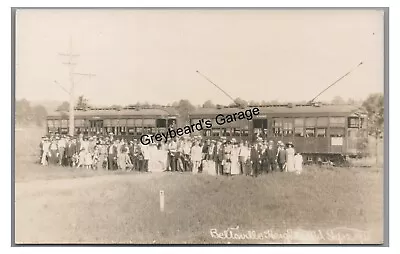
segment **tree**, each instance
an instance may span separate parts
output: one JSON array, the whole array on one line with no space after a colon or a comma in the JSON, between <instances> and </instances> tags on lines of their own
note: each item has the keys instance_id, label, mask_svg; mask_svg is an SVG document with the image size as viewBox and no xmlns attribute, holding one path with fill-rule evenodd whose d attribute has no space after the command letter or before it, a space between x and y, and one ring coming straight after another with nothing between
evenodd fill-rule
<instances>
[{"instance_id":1,"label":"tree","mask_svg":"<svg viewBox=\"0 0 400 254\"><path fill-rule=\"evenodd\" d=\"M69 111L69 102L66 101L65 100L62 104L57 107L56 111Z\"/></svg>"},{"instance_id":2,"label":"tree","mask_svg":"<svg viewBox=\"0 0 400 254\"><path fill-rule=\"evenodd\" d=\"M345 100L341 97L340 96L336 96L332 99L331 103L334 104L341 105L346 104Z\"/></svg>"},{"instance_id":3,"label":"tree","mask_svg":"<svg viewBox=\"0 0 400 254\"><path fill-rule=\"evenodd\" d=\"M88 102L88 98L87 100L82 94L81 96L79 96L77 101L76 106L78 109L88 109L90 107Z\"/></svg>"},{"instance_id":4,"label":"tree","mask_svg":"<svg viewBox=\"0 0 400 254\"><path fill-rule=\"evenodd\" d=\"M184 100L180 100L180 101L176 103L175 102L171 105L177 105L175 106L174 106L177 110L180 116L180 121L178 121L182 123L190 121L189 120L189 114L195 110L195 106L192 105L189 100L185 99Z\"/></svg>"},{"instance_id":5,"label":"tree","mask_svg":"<svg viewBox=\"0 0 400 254\"><path fill-rule=\"evenodd\" d=\"M25 125L32 121L32 110L29 101L25 99L21 99L16 101L15 110L16 124L20 124Z\"/></svg>"},{"instance_id":6,"label":"tree","mask_svg":"<svg viewBox=\"0 0 400 254\"><path fill-rule=\"evenodd\" d=\"M232 103L228 106L233 106L237 105L241 107L246 107L248 105L247 101L244 100L238 97L234 100L234 103Z\"/></svg>"},{"instance_id":7,"label":"tree","mask_svg":"<svg viewBox=\"0 0 400 254\"><path fill-rule=\"evenodd\" d=\"M25 99L21 99L16 101L15 116L16 124L19 125L28 125L32 123L34 123L38 125L38 126L42 126L42 125L46 118L47 114L47 112L45 108L41 105L37 105L32 108L29 101Z\"/></svg>"},{"instance_id":8,"label":"tree","mask_svg":"<svg viewBox=\"0 0 400 254\"><path fill-rule=\"evenodd\" d=\"M202 106L204 108L215 108L216 107L215 104L213 104L211 100L208 100L204 102Z\"/></svg>"},{"instance_id":9,"label":"tree","mask_svg":"<svg viewBox=\"0 0 400 254\"><path fill-rule=\"evenodd\" d=\"M368 119L368 129L369 133L375 136L376 140L376 159L378 164L378 140L380 140L382 136L384 128L384 98L383 94L379 93L374 93L376 94L371 94L362 104L363 108L367 111Z\"/></svg>"},{"instance_id":10,"label":"tree","mask_svg":"<svg viewBox=\"0 0 400 254\"><path fill-rule=\"evenodd\" d=\"M33 107L32 111L36 125L41 127L45 121L47 116L47 112L45 108L41 105L36 105L38 106Z\"/></svg>"}]
</instances>

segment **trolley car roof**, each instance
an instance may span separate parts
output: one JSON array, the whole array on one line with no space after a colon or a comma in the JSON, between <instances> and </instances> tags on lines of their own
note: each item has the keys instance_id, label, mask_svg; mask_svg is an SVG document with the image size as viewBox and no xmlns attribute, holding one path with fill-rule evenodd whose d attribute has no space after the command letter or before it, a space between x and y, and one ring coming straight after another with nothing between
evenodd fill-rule
<instances>
[{"instance_id":1,"label":"trolley car roof","mask_svg":"<svg viewBox=\"0 0 400 254\"><path fill-rule=\"evenodd\" d=\"M77 110L76 109L74 113L75 117L80 118L95 117L104 118L110 117L108 118L114 118L118 117L119 118L125 117L142 118L140 117L148 118L163 117L161 118L168 117L176 117L178 114L174 109L170 108L143 108L141 109L120 109L122 110L111 109L107 110L103 109ZM69 113L68 111L55 111L55 112L48 114L48 118L52 118L56 119L63 118L68 119Z\"/></svg>"},{"instance_id":2,"label":"trolley car roof","mask_svg":"<svg viewBox=\"0 0 400 254\"><path fill-rule=\"evenodd\" d=\"M293 105L292 107L280 105L281 106L254 106L260 108L260 116L266 115L269 116L284 116L288 117L293 116L334 116L348 116L359 113L365 113L359 106L351 105L322 105L318 106L308 105ZM196 117L211 116L219 114L232 114L239 111L243 111L254 107L252 106L241 109L236 107L212 108L200 108L194 111L191 115L191 117Z\"/></svg>"}]
</instances>

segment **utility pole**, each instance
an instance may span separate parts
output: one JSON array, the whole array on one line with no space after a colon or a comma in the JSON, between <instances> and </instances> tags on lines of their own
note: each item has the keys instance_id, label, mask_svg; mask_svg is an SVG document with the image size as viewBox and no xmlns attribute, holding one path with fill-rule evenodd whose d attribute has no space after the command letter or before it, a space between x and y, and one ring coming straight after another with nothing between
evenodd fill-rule
<instances>
[{"instance_id":1,"label":"utility pole","mask_svg":"<svg viewBox=\"0 0 400 254\"><path fill-rule=\"evenodd\" d=\"M67 53L60 53L58 54L62 56L69 57L68 58L67 62L62 63L69 67L69 78L70 86L68 94L69 94L69 135L73 136L75 131L74 116L75 94L75 86L77 82L75 82L75 76L77 75L85 77L89 77L95 76L94 74L86 73L75 73L75 69L76 63L73 59L80 56L77 54L73 54L72 42L72 38L70 38L69 48L69 52Z\"/></svg>"}]
</instances>

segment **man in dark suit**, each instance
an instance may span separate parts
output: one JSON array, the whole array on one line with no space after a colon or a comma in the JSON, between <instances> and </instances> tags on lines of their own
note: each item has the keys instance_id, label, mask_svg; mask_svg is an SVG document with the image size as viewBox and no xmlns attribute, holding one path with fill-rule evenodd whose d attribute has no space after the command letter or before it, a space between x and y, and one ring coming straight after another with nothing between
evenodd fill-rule
<instances>
[{"instance_id":1,"label":"man in dark suit","mask_svg":"<svg viewBox=\"0 0 400 254\"><path fill-rule=\"evenodd\" d=\"M260 143L259 144L260 140L258 140L258 142L253 144L250 153L250 159L251 163L252 171L251 175L254 177L257 177L261 170L262 160L262 154L263 150Z\"/></svg>"},{"instance_id":2,"label":"man in dark suit","mask_svg":"<svg viewBox=\"0 0 400 254\"><path fill-rule=\"evenodd\" d=\"M225 153L224 148L224 142L223 144L224 139L221 140L223 141L218 141L215 148L215 153L214 158L216 165L216 171L217 175L223 175L223 167L224 153Z\"/></svg>"},{"instance_id":3,"label":"man in dark suit","mask_svg":"<svg viewBox=\"0 0 400 254\"><path fill-rule=\"evenodd\" d=\"M274 142L271 140L268 145L265 151L267 163L266 162L267 167L266 169L266 173L270 172L275 171L276 167L277 155L277 151L274 146Z\"/></svg>"},{"instance_id":4,"label":"man in dark suit","mask_svg":"<svg viewBox=\"0 0 400 254\"><path fill-rule=\"evenodd\" d=\"M113 143L112 142L108 148L108 169L111 170L115 170L117 162L116 163L117 155L117 145L115 140Z\"/></svg>"},{"instance_id":5,"label":"man in dark suit","mask_svg":"<svg viewBox=\"0 0 400 254\"><path fill-rule=\"evenodd\" d=\"M66 165L69 166L73 166L73 160L72 160L75 153L77 153L77 149L76 140L77 139L73 138L67 142L65 153L66 159Z\"/></svg>"},{"instance_id":6,"label":"man in dark suit","mask_svg":"<svg viewBox=\"0 0 400 254\"><path fill-rule=\"evenodd\" d=\"M279 167L280 171L283 173L286 162L286 152L284 144L282 142L278 142L277 160Z\"/></svg>"},{"instance_id":7,"label":"man in dark suit","mask_svg":"<svg viewBox=\"0 0 400 254\"><path fill-rule=\"evenodd\" d=\"M129 157L132 163L132 166L134 170L136 170L135 165L136 167L135 156L135 144L134 140L132 141L130 141L129 144L128 149L129 147Z\"/></svg>"}]
</instances>

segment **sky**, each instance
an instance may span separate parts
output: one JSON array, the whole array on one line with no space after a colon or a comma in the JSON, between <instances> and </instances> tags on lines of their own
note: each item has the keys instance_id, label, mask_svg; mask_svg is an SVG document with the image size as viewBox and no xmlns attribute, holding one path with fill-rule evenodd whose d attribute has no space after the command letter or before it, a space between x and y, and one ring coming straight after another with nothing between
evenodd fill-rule
<instances>
[{"instance_id":1,"label":"sky","mask_svg":"<svg viewBox=\"0 0 400 254\"><path fill-rule=\"evenodd\" d=\"M372 10L279 10L257 9L248 10L216 9L192 9L78 10L18 10L16 17L16 99L25 98L32 101L43 100L67 101L70 97L55 81L68 90L70 86L68 66L62 63L69 60L59 53L68 53L72 44L72 53L80 55L74 58L75 66L74 72L96 74L91 78L75 75L75 95L84 95L92 105L126 105L141 102L165 104L187 98L194 104L201 104L207 100L221 104L231 103L230 99L195 71L200 71L234 98L239 97L246 100L267 101L275 100L285 102L309 100L363 60L364 64L319 97L319 100L329 100L338 95L344 98L365 99L370 93L383 92L384 76L384 33L383 12Z\"/></svg>"}]
</instances>

